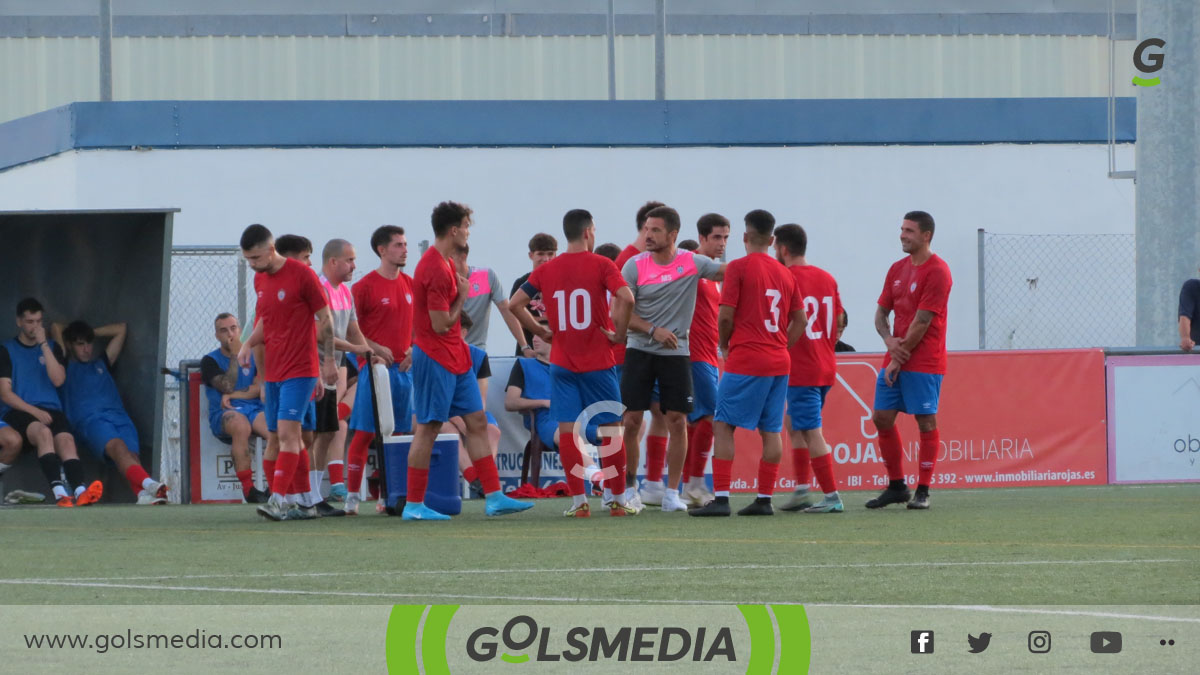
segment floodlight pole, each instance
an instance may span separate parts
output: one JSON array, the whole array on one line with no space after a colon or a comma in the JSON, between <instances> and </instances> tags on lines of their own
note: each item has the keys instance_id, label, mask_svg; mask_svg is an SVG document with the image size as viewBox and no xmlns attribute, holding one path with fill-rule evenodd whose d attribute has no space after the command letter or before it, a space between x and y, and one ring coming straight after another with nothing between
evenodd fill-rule
<instances>
[{"instance_id":1,"label":"floodlight pole","mask_svg":"<svg viewBox=\"0 0 1200 675\"><path fill-rule=\"evenodd\" d=\"M666 25L666 0L656 0L655 47L655 100L665 100L665 47Z\"/></svg>"},{"instance_id":2,"label":"floodlight pole","mask_svg":"<svg viewBox=\"0 0 1200 675\"><path fill-rule=\"evenodd\" d=\"M111 0L99 0L99 17L100 21L99 48L99 97L101 101L112 101L112 23Z\"/></svg>"}]
</instances>

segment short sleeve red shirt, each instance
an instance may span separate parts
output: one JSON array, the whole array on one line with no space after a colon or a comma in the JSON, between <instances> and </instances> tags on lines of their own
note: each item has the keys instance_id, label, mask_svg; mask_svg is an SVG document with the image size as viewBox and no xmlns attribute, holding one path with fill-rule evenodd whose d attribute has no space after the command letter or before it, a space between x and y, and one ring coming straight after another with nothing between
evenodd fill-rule
<instances>
[{"instance_id":1,"label":"short sleeve red shirt","mask_svg":"<svg viewBox=\"0 0 1200 675\"><path fill-rule=\"evenodd\" d=\"M601 329L614 330L610 315L608 294L614 295L627 284L614 263L602 256L589 252L564 253L534 270L526 284L542 294L550 330L554 333L550 358L551 363L575 372L587 372L610 368L614 365L611 342Z\"/></svg>"},{"instance_id":2,"label":"short sleeve red shirt","mask_svg":"<svg viewBox=\"0 0 1200 675\"><path fill-rule=\"evenodd\" d=\"M472 365L469 349L462 336L460 323L456 321L446 333L440 335L433 330L430 311L449 311L458 294L457 277L450 261L443 257L436 247L431 246L416 267L413 279L413 312L414 340L417 347L449 372L458 375L468 372Z\"/></svg>"},{"instance_id":3,"label":"short sleeve red shirt","mask_svg":"<svg viewBox=\"0 0 1200 675\"><path fill-rule=\"evenodd\" d=\"M398 362L402 359L412 343L413 311L412 279L402 272L393 281L373 270L353 285L352 290L360 328L365 336L372 341L388 348Z\"/></svg>"},{"instance_id":4,"label":"short sleeve red shirt","mask_svg":"<svg viewBox=\"0 0 1200 675\"><path fill-rule=\"evenodd\" d=\"M715 281L701 278L698 283L695 308L689 335L689 345L691 361L707 363L719 368L718 357L718 331L717 322L721 289Z\"/></svg>"},{"instance_id":5,"label":"short sleeve red shirt","mask_svg":"<svg viewBox=\"0 0 1200 675\"><path fill-rule=\"evenodd\" d=\"M789 267L795 279L807 320L806 330L790 350L791 366L788 386L832 386L836 379L835 346L837 342L837 320L843 310L836 281L827 271L811 265Z\"/></svg>"},{"instance_id":6,"label":"short sleeve red shirt","mask_svg":"<svg viewBox=\"0 0 1200 675\"><path fill-rule=\"evenodd\" d=\"M312 269L297 260L286 259L284 265L274 274L263 272L255 273L254 284L257 297L256 320L262 320L265 352L264 379L270 382L281 382L290 378L319 377L319 367L314 314L327 306L326 297L318 277Z\"/></svg>"},{"instance_id":7,"label":"short sleeve red shirt","mask_svg":"<svg viewBox=\"0 0 1200 675\"><path fill-rule=\"evenodd\" d=\"M641 252L634 245L627 245L618 255L615 261L616 268L620 271L624 266L626 262ZM616 364L619 365L624 364L626 348L626 344L622 343L612 344L611 350Z\"/></svg>"},{"instance_id":8,"label":"short sleeve red shirt","mask_svg":"<svg viewBox=\"0 0 1200 675\"><path fill-rule=\"evenodd\" d=\"M796 291L794 277L781 263L764 253L753 253L728 263L722 288L720 304L734 307L734 323L725 368L726 372L744 375L773 377L790 374L790 363L787 344L787 329L790 315L802 308L801 299Z\"/></svg>"},{"instance_id":9,"label":"short sleeve red shirt","mask_svg":"<svg viewBox=\"0 0 1200 675\"><path fill-rule=\"evenodd\" d=\"M883 308L894 311L893 337L904 338L918 310L927 310L933 314L933 318L925 334L901 370L945 375L947 368L946 334L948 299L952 284L952 278L947 263L934 253L924 264L914 266L908 256L890 266L878 304ZM891 359L889 355L884 358L883 366L886 368Z\"/></svg>"}]
</instances>

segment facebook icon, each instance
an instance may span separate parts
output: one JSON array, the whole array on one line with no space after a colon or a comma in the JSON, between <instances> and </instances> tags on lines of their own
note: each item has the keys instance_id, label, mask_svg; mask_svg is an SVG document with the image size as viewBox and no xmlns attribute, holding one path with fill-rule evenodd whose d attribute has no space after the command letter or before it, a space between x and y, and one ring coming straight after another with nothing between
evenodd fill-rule
<instances>
[{"instance_id":1,"label":"facebook icon","mask_svg":"<svg viewBox=\"0 0 1200 675\"><path fill-rule=\"evenodd\" d=\"M910 642L911 652L914 654L932 654L934 651L934 631L929 631L915 630L911 632Z\"/></svg>"}]
</instances>

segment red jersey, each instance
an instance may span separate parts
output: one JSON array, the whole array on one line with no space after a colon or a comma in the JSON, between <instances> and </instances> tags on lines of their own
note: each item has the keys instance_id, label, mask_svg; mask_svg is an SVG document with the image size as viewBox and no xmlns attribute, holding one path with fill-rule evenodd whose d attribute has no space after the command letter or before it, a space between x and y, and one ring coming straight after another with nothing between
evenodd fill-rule
<instances>
[{"instance_id":1,"label":"red jersey","mask_svg":"<svg viewBox=\"0 0 1200 675\"><path fill-rule=\"evenodd\" d=\"M913 351L908 361L902 366L901 370L945 375L947 369L946 330L948 299L952 284L951 272L943 259L934 253L924 264L914 265L909 256L899 260L889 268L878 305L895 313L892 335L901 339L905 336L919 309L933 312L933 318L926 332ZM891 357L886 354L882 365L886 369Z\"/></svg>"},{"instance_id":2,"label":"red jersey","mask_svg":"<svg viewBox=\"0 0 1200 675\"><path fill-rule=\"evenodd\" d=\"M352 290L360 328L365 336L372 341L388 348L397 362L402 361L412 342L413 324L413 304L412 279L402 272L393 281L373 270L353 285Z\"/></svg>"},{"instance_id":3,"label":"red jersey","mask_svg":"<svg viewBox=\"0 0 1200 675\"><path fill-rule=\"evenodd\" d=\"M431 246L418 263L413 279L413 319L415 344L427 355L452 374L461 375L471 370L472 361L468 347L462 336L460 322L456 320L446 334L438 334L433 329L430 311L449 311L458 294L457 277L452 262L442 256L436 248Z\"/></svg>"},{"instance_id":4,"label":"red jersey","mask_svg":"<svg viewBox=\"0 0 1200 675\"><path fill-rule=\"evenodd\" d=\"M260 272L255 274L254 285L257 296L256 321L262 321L265 348L264 379L270 382L280 382L293 378L320 376L314 314L327 306L326 296L316 273L303 263L286 258L284 264L275 274Z\"/></svg>"},{"instance_id":5,"label":"red jersey","mask_svg":"<svg viewBox=\"0 0 1200 675\"><path fill-rule=\"evenodd\" d=\"M546 307L546 317L553 335L550 363L578 373L607 369L614 365L611 342L600 329L613 330L607 293L614 295L627 284L616 266L608 259L590 252L563 253L534 270L526 284L526 294L540 292Z\"/></svg>"},{"instance_id":6,"label":"red jersey","mask_svg":"<svg viewBox=\"0 0 1200 675\"><path fill-rule=\"evenodd\" d=\"M719 305L734 307L733 331L729 341L729 354L725 364L725 372L744 375L769 377L787 375L790 369L787 339L787 329L791 314L802 309L802 301L796 289L794 276L779 261L764 253L752 253L727 264Z\"/></svg>"},{"instance_id":7,"label":"red jersey","mask_svg":"<svg viewBox=\"0 0 1200 675\"><path fill-rule=\"evenodd\" d=\"M616 258L615 263L616 268L620 271L624 266L626 262L641 252L632 244L625 247ZM611 349L616 365L623 365L625 360L626 343L618 343L612 344Z\"/></svg>"},{"instance_id":8,"label":"red jersey","mask_svg":"<svg viewBox=\"0 0 1200 675\"><path fill-rule=\"evenodd\" d=\"M791 366L789 386L832 386L836 379L835 346L837 342L837 321L843 310L835 278L826 271L811 265L789 267L796 281L807 320L807 325L804 333L790 350Z\"/></svg>"},{"instance_id":9,"label":"red jersey","mask_svg":"<svg viewBox=\"0 0 1200 675\"><path fill-rule=\"evenodd\" d=\"M718 357L718 329L717 322L719 310L720 288L716 282L706 279L699 279L697 289L695 309L688 337L691 361L707 363L719 368Z\"/></svg>"}]
</instances>

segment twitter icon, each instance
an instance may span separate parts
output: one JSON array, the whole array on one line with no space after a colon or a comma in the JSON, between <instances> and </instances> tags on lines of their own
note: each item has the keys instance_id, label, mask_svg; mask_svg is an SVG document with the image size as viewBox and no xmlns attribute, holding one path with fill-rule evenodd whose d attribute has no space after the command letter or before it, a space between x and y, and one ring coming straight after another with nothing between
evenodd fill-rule
<instances>
[{"instance_id":1,"label":"twitter icon","mask_svg":"<svg viewBox=\"0 0 1200 675\"><path fill-rule=\"evenodd\" d=\"M987 649L991 641L992 634L984 632L977 637L968 634L969 653L981 653Z\"/></svg>"}]
</instances>

